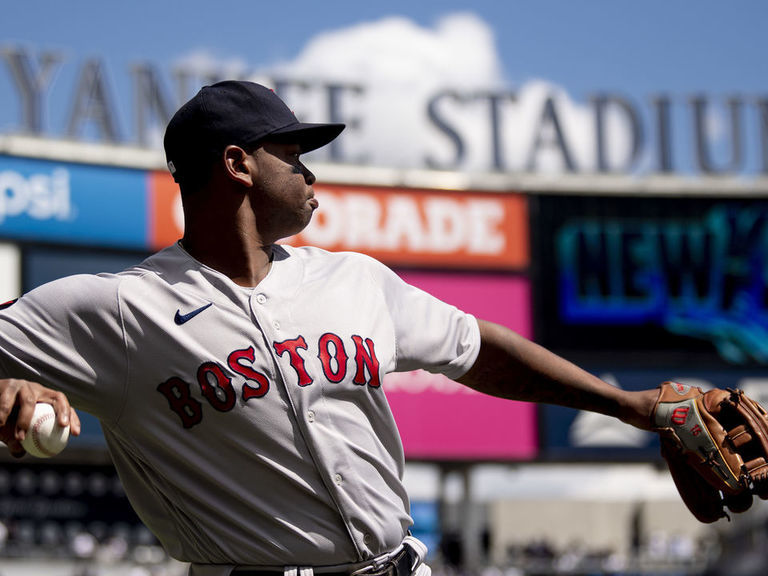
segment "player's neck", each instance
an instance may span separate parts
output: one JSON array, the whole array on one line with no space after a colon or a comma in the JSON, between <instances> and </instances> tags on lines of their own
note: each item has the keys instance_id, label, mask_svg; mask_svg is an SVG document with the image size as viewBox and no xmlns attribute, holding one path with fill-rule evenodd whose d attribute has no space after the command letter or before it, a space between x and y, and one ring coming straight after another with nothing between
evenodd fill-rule
<instances>
[{"instance_id":1,"label":"player's neck","mask_svg":"<svg viewBox=\"0 0 768 576\"><path fill-rule=\"evenodd\" d=\"M256 223L254 213L250 207L248 194L244 195L240 189L229 189L226 181L212 185L213 192L188 199L184 206L185 232L182 243L187 252L199 261L225 275L241 286L257 286L266 276L271 266L273 238L265 236Z\"/></svg>"},{"instance_id":2,"label":"player's neck","mask_svg":"<svg viewBox=\"0 0 768 576\"><path fill-rule=\"evenodd\" d=\"M271 268L272 254L272 244L265 245L255 239L218 236L215 239L209 236L200 240L199 236L192 233L187 233L182 240L182 245L187 252L201 263L220 272L228 277L238 285L247 287L256 286L265 278Z\"/></svg>"}]
</instances>

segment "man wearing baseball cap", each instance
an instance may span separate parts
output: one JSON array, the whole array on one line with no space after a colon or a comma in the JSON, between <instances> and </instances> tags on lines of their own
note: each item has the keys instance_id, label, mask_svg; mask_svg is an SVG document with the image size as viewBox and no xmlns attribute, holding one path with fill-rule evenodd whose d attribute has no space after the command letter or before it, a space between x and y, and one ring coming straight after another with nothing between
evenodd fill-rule
<instances>
[{"instance_id":1,"label":"man wearing baseball cap","mask_svg":"<svg viewBox=\"0 0 768 576\"><path fill-rule=\"evenodd\" d=\"M404 458L400 438L381 384L386 373L420 368L446 376L482 392L510 399L553 403L609 414L641 428L648 428L657 391L629 392L617 389L502 326L479 320L409 285L382 264L364 255L277 244L307 226L318 203L312 187L315 179L300 157L340 135L342 124L302 124L271 90L251 82L227 81L204 88L172 117L164 139L168 166L181 189L186 223L183 239L120 274L65 278L36 289L0 312L0 430L13 453L23 453L18 440L26 431L35 401L53 402L60 421L76 417L69 404L100 419L115 466L135 510L173 557L189 563L192 576L323 576L429 576L424 545L410 535L409 503L402 481Z\"/></svg>"}]
</instances>

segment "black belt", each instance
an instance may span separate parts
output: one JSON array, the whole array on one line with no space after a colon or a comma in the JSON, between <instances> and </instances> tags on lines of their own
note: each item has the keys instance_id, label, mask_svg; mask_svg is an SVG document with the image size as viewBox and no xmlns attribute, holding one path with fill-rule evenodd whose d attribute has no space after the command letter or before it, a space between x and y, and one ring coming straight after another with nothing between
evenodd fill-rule
<instances>
[{"instance_id":1,"label":"black belt","mask_svg":"<svg viewBox=\"0 0 768 576\"><path fill-rule=\"evenodd\" d=\"M417 561L418 555L414 549L407 544L403 546L403 550L399 552L392 558L379 566L372 564L371 567L365 567L352 571L347 571L325 572L318 568L317 576L351 576L351 573L358 573L362 576L410 576L413 568ZM283 571L253 568L236 568L230 573L234 576L281 576L285 573Z\"/></svg>"}]
</instances>

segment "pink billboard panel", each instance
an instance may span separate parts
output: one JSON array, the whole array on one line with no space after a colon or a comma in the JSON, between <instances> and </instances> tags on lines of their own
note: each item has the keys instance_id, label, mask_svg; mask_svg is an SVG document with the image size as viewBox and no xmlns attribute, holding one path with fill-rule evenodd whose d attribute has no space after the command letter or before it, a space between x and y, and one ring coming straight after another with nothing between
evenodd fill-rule
<instances>
[{"instance_id":1,"label":"pink billboard panel","mask_svg":"<svg viewBox=\"0 0 768 576\"><path fill-rule=\"evenodd\" d=\"M538 449L535 405L508 401L478 393L442 376L417 371L387 375L384 386L403 440L406 457L413 459L438 460L523 460L535 457ZM530 284L527 278L501 274L467 274L432 272L397 271L404 280L479 318L502 324L527 337L531 336Z\"/></svg>"}]
</instances>

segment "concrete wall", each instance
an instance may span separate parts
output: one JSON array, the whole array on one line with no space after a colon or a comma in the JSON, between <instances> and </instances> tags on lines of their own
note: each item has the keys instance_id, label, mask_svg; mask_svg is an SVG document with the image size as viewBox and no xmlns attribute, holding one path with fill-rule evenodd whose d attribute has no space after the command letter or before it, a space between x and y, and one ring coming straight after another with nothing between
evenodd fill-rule
<instances>
[{"instance_id":1,"label":"concrete wall","mask_svg":"<svg viewBox=\"0 0 768 576\"><path fill-rule=\"evenodd\" d=\"M629 501L577 500L554 499L550 500L504 500L491 503L488 510L489 527L492 537L490 556L493 562L503 564L508 558L507 553L510 546L521 546L534 541L545 541L559 553L575 547L596 551L603 550L629 555L632 550L634 533L639 536L639 542L644 548L668 546L670 541L679 538L688 542L694 542L712 533L715 528L700 524L679 500L657 501L650 503L641 503ZM659 549L659 554L667 551Z\"/></svg>"}]
</instances>

